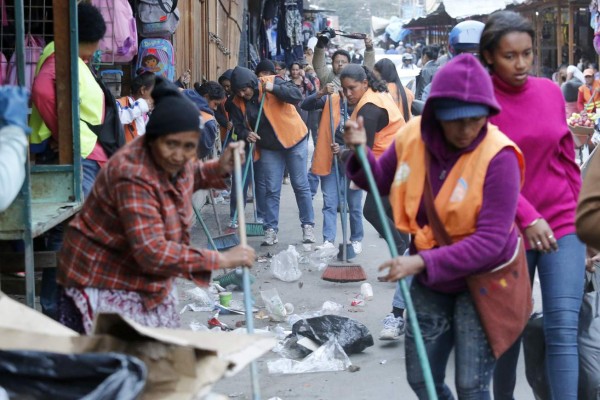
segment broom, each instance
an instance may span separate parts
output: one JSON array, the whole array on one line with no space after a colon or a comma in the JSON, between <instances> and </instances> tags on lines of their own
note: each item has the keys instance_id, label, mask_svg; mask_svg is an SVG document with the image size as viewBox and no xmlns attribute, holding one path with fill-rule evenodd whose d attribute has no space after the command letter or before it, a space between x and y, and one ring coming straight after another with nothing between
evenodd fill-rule
<instances>
[{"instance_id":1,"label":"broom","mask_svg":"<svg viewBox=\"0 0 600 400\"><path fill-rule=\"evenodd\" d=\"M193 205L191 205L197 218L201 225L204 232L207 237L209 245L208 248L211 250L223 251L231 248L239 244L239 239L236 234L228 234L213 238L208 229L203 219L199 210Z\"/></svg>"},{"instance_id":2,"label":"broom","mask_svg":"<svg viewBox=\"0 0 600 400\"><path fill-rule=\"evenodd\" d=\"M420 330L415 309L409 289L404 279L397 282L402 292L406 304L406 308L413 333L416 347L424 378L429 399L434 400L438 399L434 384L429 361L427 355L421 331ZM379 192L363 146L356 146L356 153L367 178L371 194L373 195L376 205L379 217L383 226L385 239L387 243L392 258L396 258L398 255L392 236L391 230L387 222L387 219Z\"/></svg>"},{"instance_id":3,"label":"broom","mask_svg":"<svg viewBox=\"0 0 600 400\"><path fill-rule=\"evenodd\" d=\"M339 201L342 212L341 215L341 220L343 240L342 247L342 262L328 264L323 273L321 279L326 281L335 282L358 282L366 280L366 275L364 269L358 264L348 264L348 257L347 231L346 206L347 208L346 190L342 196L342 183L345 188L345 180L340 182L338 162L337 155L334 155L334 168ZM333 108L331 95L328 96L330 120L330 127L332 134L332 144L335 144L335 134L333 116ZM352 254L354 252L352 247Z\"/></svg>"},{"instance_id":4,"label":"broom","mask_svg":"<svg viewBox=\"0 0 600 400\"><path fill-rule=\"evenodd\" d=\"M247 333L251 335L254 333L253 318L253 309L252 311L253 302L250 289L251 286L249 268L243 267L243 286L245 310L245 316ZM241 228L245 223L244 204L243 197L238 195L236 198L237 202L237 208L240 218L239 229L239 233L242 245L247 245L246 230ZM258 369L255 361L251 361L250 367L253 395L253 400L260 400L260 388L258 378ZM236 150L234 153L234 170L237 193L241 194L243 186L242 184L241 163L240 153Z\"/></svg>"},{"instance_id":5,"label":"broom","mask_svg":"<svg viewBox=\"0 0 600 400\"><path fill-rule=\"evenodd\" d=\"M246 223L245 226L247 236L264 236L264 228L262 224L257 222L256 208L257 200L254 193L255 181L254 172L252 175L253 182L252 183L254 200L255 214L254 212L255 223ZM236 188L237 197L238 196L242 195L248 176L249 169L252 162L255 142L250 144L248 157L244 169L242 189L238 192ZM255 126L254 132L257 132L259 125L265 100L266 92L264 90L261 99L257 119ZM244 209L239 210L236 208L233 218L233 223L237 222L238 213L242 213Z\"/></svg>"}]
</instances>

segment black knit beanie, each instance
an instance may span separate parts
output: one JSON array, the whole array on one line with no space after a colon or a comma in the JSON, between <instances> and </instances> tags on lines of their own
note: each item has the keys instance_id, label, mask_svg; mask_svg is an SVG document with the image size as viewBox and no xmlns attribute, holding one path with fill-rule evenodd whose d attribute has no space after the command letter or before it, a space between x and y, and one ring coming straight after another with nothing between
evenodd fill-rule
<instances>
[{"instance_id":1,"label":"black knit beanie","mask_svg":"<svg viewBox=\"0 0 600 400\"><path fill-rule=\"evenodd\" d=\"M151 94L154 101L154 108L150 116L149 121L146 127L146 137L151 140L165 135L188 131L201 131L200 126L200 116L197 107L189 100L182 95L179 89L176 85L160 76L157 76L154 88Z\"/></svg>"},{"instance_id":2,"label":"black knit beanie","mask_svg":"<svg viewBox=\"0 0 600 400\"><path fill-rule=\"evenodd\" d=\"M275 75L275 67L274 63L270 60L266 59L261 60L256 67L255 72L257 76L260 72L270 72Z\"/></svg>"}]
</instances>

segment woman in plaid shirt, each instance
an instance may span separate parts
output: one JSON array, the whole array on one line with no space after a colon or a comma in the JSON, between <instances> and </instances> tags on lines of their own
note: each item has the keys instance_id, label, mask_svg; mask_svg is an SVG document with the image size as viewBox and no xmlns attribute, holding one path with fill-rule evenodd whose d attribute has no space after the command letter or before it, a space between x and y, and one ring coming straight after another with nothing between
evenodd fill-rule
<instances>
[{"instance_id":1,"label":"woman in plaid shirt","mask_svg":"<svg viewBox=\"0 0 600 400\"><path fill-rule=\"evenodd\" d=\"M59 302L59 318L62 323L82 333L90 333L95 314L102 312L117 312L142 324L153 327L179 327L179 322L174 277L183 277L203 286L208 284L213 270L243 265L251 267L256 254L251 247L241 245L223 253L190 247L190 230L193 220L191 200L193 192L202 188L226 188L225 181L233 169L233 151L243 152L243 145L232 143L218 161L203 163L195 158L196 150L201 134L199 117L196 107L182 96L172 83L158 77L152 96L156 105L146 128L146 134L133 141L113 156L99 174L94 186L81 211L70 224L66 231L63 246L58 256L58 281L61 286Z\"/></svg>"}]
</instances>

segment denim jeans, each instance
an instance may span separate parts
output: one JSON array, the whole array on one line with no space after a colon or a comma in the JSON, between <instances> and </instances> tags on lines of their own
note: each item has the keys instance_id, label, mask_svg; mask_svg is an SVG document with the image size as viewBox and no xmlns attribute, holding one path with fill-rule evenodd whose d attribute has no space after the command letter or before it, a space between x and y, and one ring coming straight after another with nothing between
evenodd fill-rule
<instances>
[{"instance_id":1,"label":"denim jeans","mask_svg":"<svg viewBox=\"0 0 600 400\"><path fill-rule=\"evenodd\" d=\"M345 171L343 171L343 165L339 163L338 170L338 174L336 175L333 164L330 175L325 176L321 176L321 188L323 195L323 239L335 243L337 227L337 208L340 204L337 177L340 176L340 183L345 182L345 187L341 187L342 197L345 189L347 192L347 197L348 211L350 223L350 241L362 241L364 234L362 215L362 197L363 191L350 189L348 179L343 179Z\"/></svg>"},{"instance_id":2,"label":"denim jeans","mask_svg":"<svg viewBox=\"0 0 600 400\"><path fill-rule=\"evenodd\" d=\"M303 139L292 148L276 151L265 149L260 150L261 156L258 162L260 166L255 169L257 181L257 191L262 192L264 189L264 229L273 229L278 232L279 212L284 168L287 166L290 175L290 179L297 203L301 225L314 225L314 214L307 174L307 140Z\"/></svg>"},{"instance_id":3,"label":"denim jeans","mask_svg":"<svg viewBox=\"0 0 600 400\"><path fill-rule=\"evenodd\" d=\"M430 290L415 280L411 286L411 292L432 373L436 391L440 400L454 399L453 394L444 382L446 369L451 351L455 347L455 363L457 395L460 400L490 400L489 387L495 364L495 360L468 290L457 294L446 294ZM416 348L412 327L407 323L406 338L406 366L408 382L419 399L428 399L425 383Z\"/></svg>"},{"instance_id":4,"label":"denim jeans","mask_svg":"<svg viewBox=\"0 0 600 400\"><path fill-rule=\"evenodd\" d=\"M56 268L45 268L42 273L40 300L41 307L44 314L52 318L56 319L58 315L57 300L58 290L56 280ZM92 160L82 159L82 188L84 199L90 194L96 177L100 170L100 166L97 162ZM45 251L58 251L62 247L64 228L62 224L54 227L45 234Z\"/></svg>"},{"instance_id":5,"label":"denim jeans","mask_svg":"<svg viewBox=\"0 0 600 400\"><path fill-rule=\"evenodd\" d=\"M230 204L230 219L233 219L235 212L237 209L237 200L236 181L235 176L236 175L232 174L231 179ZM242 189L244 202L242 203L245 205L247 200L247 196L249 185L252 180L252 168L249 167L247 177ZM242 165L242 180L244 174L246 163L248 162L248 158ZM246 154L247 158L249 156L247 152ZM256 193L256 187L255 190ZM253 200L256 201L256 199Z\"/></svg>"},{"instance_id":6,"label":"denim jeans","mask_svg":"<svg viewBox=\"0 0 600 400\"><path fill-rule=\"evenodd\" d=\"M398 283L396 283L396 288L394 294L392 305L393 307L402 309L406 309L406 303L403 296L402 292ZM410 275L403 279L410 290L414 276ZM409 254L404 254L407 255Z\"/></svg>"},{"instance_id":7,"label":"denim jeans","mask_svg":"<svg viewBox=\"0 0 600 400\"><path fill-rule=\"evenodd\" d=\"M541 285L544 319L544 331L546 346L546 371L553 400L576 400L578 383L579 368L577 338L579 313L582 300L585 275L585 248L574 233L558 239L559 251L550 253L544 253L534 250L527 250L527 259L531 280L537 268ZM519 339L506 353L501 356L494 374L494 400L512 399L516 380L516 368L519 355L521 340Z\"/></svg>"}]
</instances>

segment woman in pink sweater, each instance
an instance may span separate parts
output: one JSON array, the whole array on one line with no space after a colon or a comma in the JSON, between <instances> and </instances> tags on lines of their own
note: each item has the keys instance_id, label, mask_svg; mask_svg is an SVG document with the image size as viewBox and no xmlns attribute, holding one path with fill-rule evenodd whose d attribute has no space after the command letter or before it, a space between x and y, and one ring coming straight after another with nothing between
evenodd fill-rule
<instances>
[{"instance_id":1,"label":"woman in pink sweater","mask_svg":"<svg viewBox=\"0 0 600 400\"><path fill-rule=\"evenodd\" d=\"M582 298L585 266L585 248L575 234L575 209L581 182L579 169L575 162L574 142L566 124L564 114L565 104L560 89L549 80L529 76L533 60L533 45L534 31L530 22L515 12L503 11L491 15L483 30L480 42L480 54L485 64L492 73L495 95L503 111L489 119L520 147L525 158L526 168L525 181L518 204L516 222L525 239L531 280L537 268L541 283L544 317L544 328L546 344L546 370L552 398L556 400L577 399L578 372L578 351L577 344L578 316ZM494 378L494 400L512 399L520 340L498 360Z\"/></svg>"}]
</instances>

